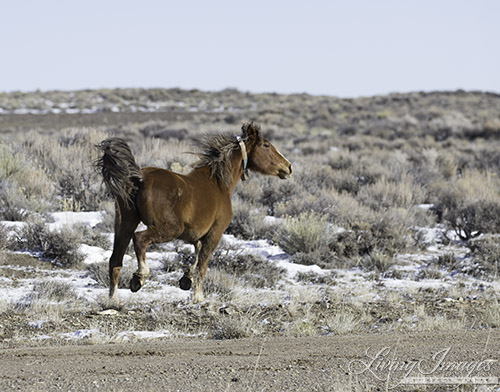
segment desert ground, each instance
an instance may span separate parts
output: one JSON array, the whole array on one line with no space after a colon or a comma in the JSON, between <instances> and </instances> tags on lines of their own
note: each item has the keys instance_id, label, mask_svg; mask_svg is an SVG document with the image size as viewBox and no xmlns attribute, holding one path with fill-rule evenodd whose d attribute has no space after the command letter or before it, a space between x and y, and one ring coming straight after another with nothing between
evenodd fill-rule
<instances>
[{"instance_id":1,"label":"desert ground","mask_svg":"<svg viewBox=\"0 0 500 392\"><path fill-rule=\"evenodd\" d=\"M500 343L498 330L455 333L355 334L344 336L259 338L217 341L176 340L158 343L137 343L39 348L23 348L3 350L0 354L0 386L2 390L49 391L63 390L152 391L162 390L177 391L202 390L225 391L291 391L432 390L496 390L493 374L499 375ZM415 381L409 381L409 377L448 378L449 385L420 385ZM462 385L456 381L449 381L454 377L466 377L467 372L472 376ZM483 385L474 384L482 375L485 380Z\"/></svg>"}]
</instances>

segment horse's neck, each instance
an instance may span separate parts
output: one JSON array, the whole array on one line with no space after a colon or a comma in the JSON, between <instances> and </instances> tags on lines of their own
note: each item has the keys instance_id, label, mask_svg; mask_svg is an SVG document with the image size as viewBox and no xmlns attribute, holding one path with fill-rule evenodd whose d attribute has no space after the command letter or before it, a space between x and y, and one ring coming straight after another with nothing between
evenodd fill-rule
<instances>
[{"instance_id":1,"label":"horse's neck","mask_svg":"<svg viewBox=\"0 0 500 392\"><path fill-rule=\"evenodd\" d=\"M231 195L236 187L237 184L241 178L243 173L242 162L242 157L241 152L236 151L231 158L232 160L231 164L232 170L230 183L226 185L221 182L214 176L212 177L210 173L210 169L206 166L193 169L188 176L201 177L210 177L216 187L217 186L223 189L227 189L228 193Z\"/></svg>"},{"instance_id":2,"label":"horse's neck","mask_svg":"<svg viewBox=\"0 0 500 392\"><path fill-rule=\"evenodd\" d=\"M242 161L242 155L240 151L236 151L231 157L232 161L232 178L233 180L231 185L229 189L230 194L232 194L233 193L236 186L241 178L243 174Z\"/></svg>"}]
</instances>

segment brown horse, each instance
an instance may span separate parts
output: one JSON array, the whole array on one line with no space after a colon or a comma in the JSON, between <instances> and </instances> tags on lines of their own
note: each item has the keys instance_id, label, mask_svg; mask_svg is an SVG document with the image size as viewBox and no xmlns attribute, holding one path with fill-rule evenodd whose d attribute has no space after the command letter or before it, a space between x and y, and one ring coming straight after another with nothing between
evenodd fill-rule
<instances>
[{"instance_id":1,"label":"brown horse","mask_svg":"<svg viewBox=\"0 0 500 392\"><path fill-rule=\"evenodd\" d=\"M202 285L210 256L220 241L232 218L231 196L240 178L246 179L248 169L264 174L277 176L284 179L292 174L291 164L272 144L261 135L259 126L252 122L242 125L243 136L216 135L205 138L202 143L200 159L189 174L185 175L154 167L139 168L126 142L117 138L106 139L98 146L105 154L96 164L102 171L105 183L116 201L115 234L113 250L109 263L110 287L110 299L116 299L118 280L125 251L132 237L139 266L130 282L131 291L136 292L143 286L150 272L146 262L146 248L149 244L168 242L177 238L194 245L196 254L195 262L179 281L181 289L189 290L193 282L193 302L203 302ZM135 232L140 220L147 226L147 230Z\"/></svg>"}]
</instances>

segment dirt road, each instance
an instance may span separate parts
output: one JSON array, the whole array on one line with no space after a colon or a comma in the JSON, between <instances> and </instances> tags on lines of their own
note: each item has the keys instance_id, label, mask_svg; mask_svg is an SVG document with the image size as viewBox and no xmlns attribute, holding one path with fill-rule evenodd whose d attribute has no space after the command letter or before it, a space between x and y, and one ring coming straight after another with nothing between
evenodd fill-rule
<instances>
[{"instance_id":1,"label":"dirt road","mask_svg":"<svg viewBox=\"0 0 500 392\"><path fill-rule=\"evenodd\" d=\"M402 383L404 377L422 377L426 372L428 377L469 377L461 380L469 385L459 390L476 390L479 386L473 377L490 377L481 381L491 383L481 386L481 390L496 390L494 377L500 377L500 330L485 330L451 334L381 334L295 338L252 339L217 341L210 340L198 341L194 340L103 345L8 349L0 352L0 391L46 391L199 391L320 391L388 389L397 390L413 390L419 386ZM419 390L444 390L442 385L429 385Z\"/></svg>"}]
</instances>

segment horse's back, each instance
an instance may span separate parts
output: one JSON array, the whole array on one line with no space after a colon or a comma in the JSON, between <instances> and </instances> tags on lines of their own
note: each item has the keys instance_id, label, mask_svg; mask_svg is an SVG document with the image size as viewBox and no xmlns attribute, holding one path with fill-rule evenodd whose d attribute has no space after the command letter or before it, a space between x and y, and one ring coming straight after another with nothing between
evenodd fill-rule
<instances>
[{"instance_id":1,"label":"horse's back","mask_svg":"<svg viewBox=\"0 0 500 392\"><path fill-rule=\"evenodd\" d=\"M185 233L186 239L200 237L208 231L216 220L222 218L227 219L226 215L231 215L230 199L220 193L218 186L208 176L195 173L184 175L164 169L153 167L142 168L142 186L138 198L138 205L142 221L148 226L166 218L170 219L174 218L190 233Z\"/></svg>"}]
</instances>

